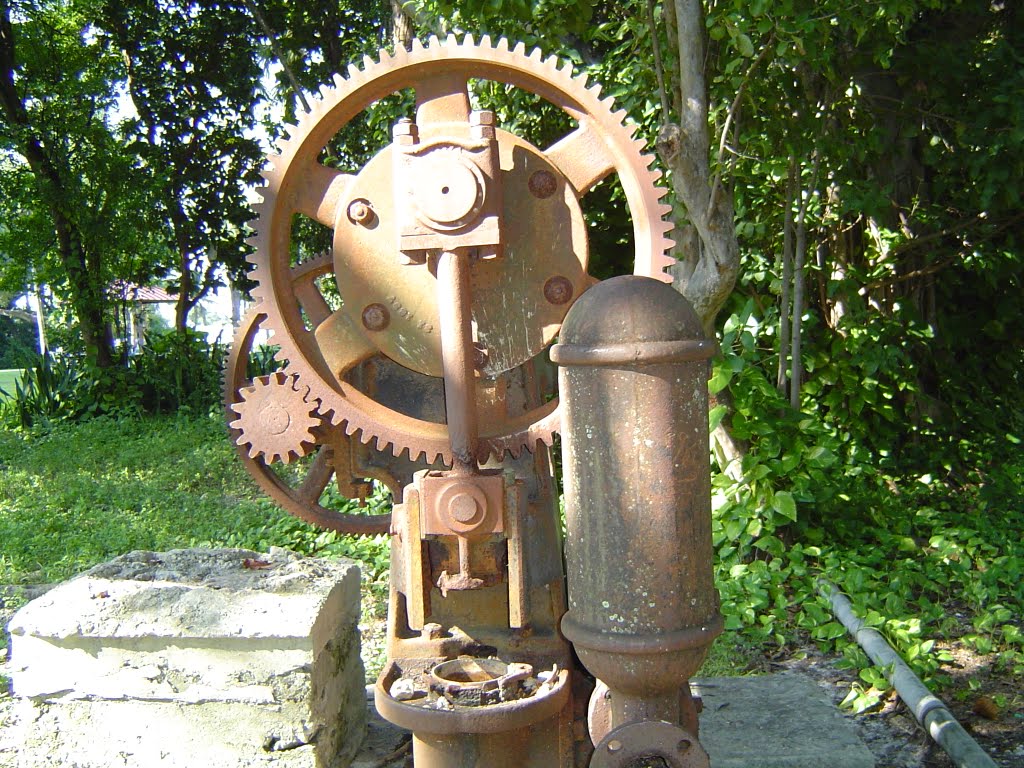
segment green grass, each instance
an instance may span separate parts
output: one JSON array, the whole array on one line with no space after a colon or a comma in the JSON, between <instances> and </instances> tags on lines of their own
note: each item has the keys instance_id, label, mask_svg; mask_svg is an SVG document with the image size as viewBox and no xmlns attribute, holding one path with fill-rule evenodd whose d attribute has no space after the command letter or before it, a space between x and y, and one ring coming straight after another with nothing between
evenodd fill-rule
<instances>
[{"instance_id":1,"label":"green grass","mask_svg":"<svg viewBox=\"0 0 1024 768\"><path fill-rule=\"evenodd\" d=\"M2 393L6 392L9 395L13 395L15 388L15 383L20 377L23 371L20 369L5 369L0 371L0 398L0 402L8 398Z\"/></svg>"},{"instance_id":2,"label":"green grass","mask_svg":"<svg viewBox=\"0 0 1024 768\"><path fill-rule=\"evenodd\" d=\"M0 584L60 581L93 565L135 549L162 550L200 545L244 547L264 551L274 544L307 553L351 554L386 563L379 551L386 543L373 540L359 541L316 530L278 509L259 491L237 459L220 419L163 417L140 420L99 419L79 424L60 424L45 435L0 429Z\"/></svg>"}]
</instances>

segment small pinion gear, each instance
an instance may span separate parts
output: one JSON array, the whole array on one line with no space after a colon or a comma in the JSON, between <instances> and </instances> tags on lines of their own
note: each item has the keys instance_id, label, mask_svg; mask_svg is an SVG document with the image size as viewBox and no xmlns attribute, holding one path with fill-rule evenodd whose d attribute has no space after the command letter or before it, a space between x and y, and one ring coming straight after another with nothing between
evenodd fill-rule
<instances>
[{"instance_id":1,"label":"small pinion gear","mask_svg":"<svg viewBox=\"0 0 1024 768\"><path fill-rule=\"evenodd\" d=\"M308 387L297 386L297 376L278 371L267 376L254 379L253 385L240 391L241 400L230 405L238 417L229 425L240 432L237 444L248 448L249 457L254 459L262 455L267 463L278 461L287 463L307 455L314 446L316 440L313 430L321 424L316 412L317 402L307 403Z\"/></svg>"}]
</instances>

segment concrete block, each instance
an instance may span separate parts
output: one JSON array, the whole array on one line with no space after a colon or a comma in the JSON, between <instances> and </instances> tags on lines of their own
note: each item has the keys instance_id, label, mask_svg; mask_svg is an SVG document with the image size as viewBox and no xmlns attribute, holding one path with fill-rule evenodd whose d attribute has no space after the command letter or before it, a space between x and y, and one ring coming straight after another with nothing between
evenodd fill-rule
<instances>
[{"instance_id":1,"label":"concrete block","mask_svg":"<svg viewBox=\"0 0 1024 768\"><path fill-rule=\"evenodd\" d=\"M268 555L242 550L177 550L165 553L135 552L97 567L56 588L24 607L11 621L11 674L15 696L21 700L24 746L19 755L19 768L145 766L230 768L263 765L346 768L358 749L365 731L364 682L358 647L359 571L354 563L302 558L284 550L272 549Z\"/></svg>"},{"instance_id":2,"label":"concrete block","mask_svg":"<svg viewBox=\"0 0 1024 768\"><path fill-rule=\"evenodd\" d=\"M857 735L854 729L813 681L800 675L776 674L762 677L712 678L693 681L693 690L703 701L699 739L709 755L711 768L875 768L874 757Z\"/></svg>"}]
</instances>

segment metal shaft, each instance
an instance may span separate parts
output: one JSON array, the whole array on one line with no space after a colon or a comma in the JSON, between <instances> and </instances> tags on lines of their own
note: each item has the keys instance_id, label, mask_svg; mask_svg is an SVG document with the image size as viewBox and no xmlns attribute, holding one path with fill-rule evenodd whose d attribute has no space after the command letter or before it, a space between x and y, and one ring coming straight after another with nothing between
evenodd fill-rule
<instances>
[{"instance_id":1,"label":"metal shaft","mask_svg":"<svg viewBox=\"0 0 1024 768\"><path fill-rule=\"evenodd\" d=\"M478 430L475 401L475 369L473 361L473 347L471 313L471 290L469 257L444 250L440 256L437 267L437 286L447 422L453 457L453 470L476 471L476 451L478 439Z\"/></svg>"}]
</instances>

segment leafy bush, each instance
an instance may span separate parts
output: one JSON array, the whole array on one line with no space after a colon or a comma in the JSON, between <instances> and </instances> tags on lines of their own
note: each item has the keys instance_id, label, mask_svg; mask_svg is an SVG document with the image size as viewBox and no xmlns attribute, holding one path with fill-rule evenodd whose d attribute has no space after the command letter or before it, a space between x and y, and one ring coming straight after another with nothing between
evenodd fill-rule
<instances>
[{"instance_id":1,"label":"leafy bush","mask_svg":"<svg viewBox=\"0 0 1024 768\"><path fill-rule=\"evenodd\" d=\"M143 414L156 414L183 411L206 413L219 407L222 394L221 373L226 352L224 345L207 342L204 335L187 331L148 335L142 354L131 359L127 365L101 369L73 356L38 356L17 385L3 411L5 423L24 427L45 426L59 419L78 419L103 415L137 417Z\"/></svg>"},{"instance_id":2,"label":"leafy bush","mask_svg":"<svg viewBox=\"0 0 1024 768\"><path fill-rule=\"evenodd\" d=\"M0 416L3 422L25 428L36 426L48 427L54 421L73 416L77 411L77 403L81 377L76 367L63 358L54 359L48 353L41 356L37 355L35 361L25 369L20 378L15 381L13 392L3 392L9 399L0 404Z\"/></svg>"},{"instance_id":3,"label":"leafy bush","mask_svg":"<svg viewBox=\"0 0 1024 768\"><path fill-rule=\"evenodd\" d=\"M804 389L805 411L794 411L772 384L776 363L771 322L760 317L750 301L726 321L710 385L713 393L727 390L732 411L719 404L710 414L712 426L729 417L730 434L746 448L738 466L720 467L713 477L713 537L717 555L716 570L726 627L757 643L778 644L813 641L860 670L861 683L853 688L846 704L861 711L880 702L889 684L831 614L828 602L816 592L817 579L824 576L848 593L860 617L883 633L926 682L943 685L951 644L960 643L988 655L1007 676L1024 676L1024 631L1019 618L1024 598L1024 543L1004 532L1024 529L1021 493L1024 466L1013 430L1020 426L1020 404L1004 410L995 436L990 428L969 430L945 413L923 410L916 345L929 334L907 322L857 323L857 329L806 352L811 371ZM989 408L991 400L981 399L960 412Z\"/></svg>"}]
</instances>

